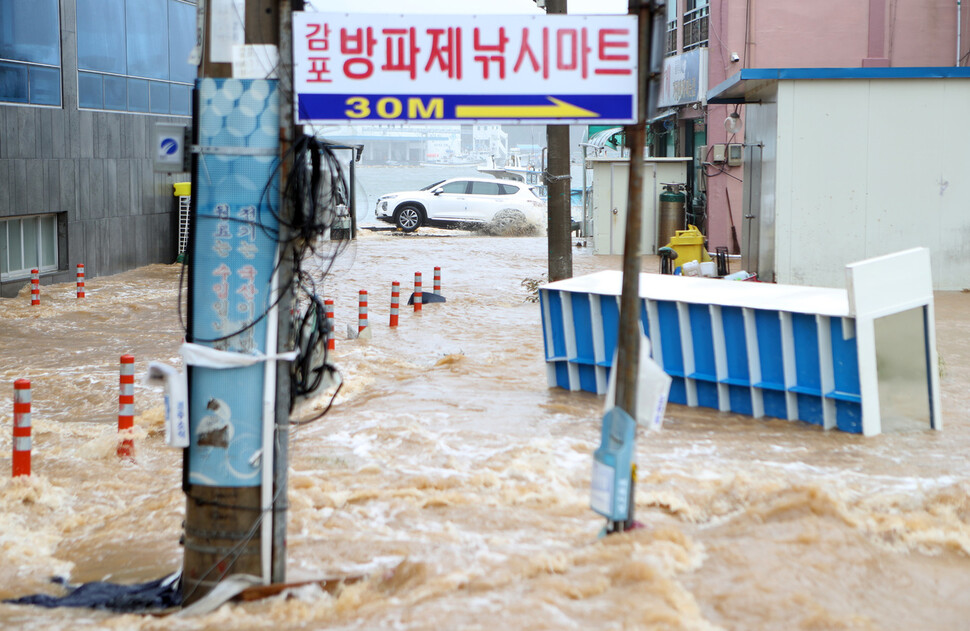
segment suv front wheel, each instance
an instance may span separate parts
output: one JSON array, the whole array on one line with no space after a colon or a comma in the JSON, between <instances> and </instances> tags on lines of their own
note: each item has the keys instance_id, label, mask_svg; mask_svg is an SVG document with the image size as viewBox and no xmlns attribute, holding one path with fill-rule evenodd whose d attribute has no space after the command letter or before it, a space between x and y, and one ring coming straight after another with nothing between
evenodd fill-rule
<instances>
[{"instance_id":1,"label":"suv front wheel","mask_svg":"<svg viewBox=\"0 0 970 631\"><path fill-rule=\"evenodd\" d=\"M395 215L395 225L404 232L412 232L418 228L422 222L422 214L419 208L413 205L403 205L396 210Z\"/></svg>"}]
</instances>

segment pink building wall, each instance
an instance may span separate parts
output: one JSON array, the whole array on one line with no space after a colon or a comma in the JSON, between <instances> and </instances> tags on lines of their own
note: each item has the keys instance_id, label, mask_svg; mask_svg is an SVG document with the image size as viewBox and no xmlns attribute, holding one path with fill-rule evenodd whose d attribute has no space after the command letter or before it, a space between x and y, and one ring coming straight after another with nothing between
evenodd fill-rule
<instances>
[{"instance_id":1,"label":"pink building wall","mask_svg":"<svg viewBox=\"0 0 970 631\"><path fill-rule=\"evenodd\" d=\"M866 67L957 66L957 0L815 0L808 2L789 0L711 0L709 24L709 86L713 88L743 68ZM743 167L725 168L725 172L708 178L708 237L710 247L725 246L732 248L731 218L728 214L728 197L739 241L743 242L741 232L743 224L742 191ZM707 145L729 141L722 122L735 105L709 105L707 109ZM961 66L970 65L967 55L970 49L970 3L964 0L962 9ZM743 142L743 129L731 142ZM739 61L731 62L731 53L739 55ZM742 105L739 111L744 121L744 109ZM708 173L720 171L708 166Z\"/></svg>"}]
</instances>

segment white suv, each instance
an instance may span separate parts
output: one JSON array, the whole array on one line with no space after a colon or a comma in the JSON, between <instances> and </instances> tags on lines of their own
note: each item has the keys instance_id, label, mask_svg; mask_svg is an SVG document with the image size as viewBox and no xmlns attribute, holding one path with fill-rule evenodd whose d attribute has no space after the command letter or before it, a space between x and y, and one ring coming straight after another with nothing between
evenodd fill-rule
<instances>
[{"instance_id":1,"label":"white suv","mask_svg":"<svg viewBox=\"0 0 970 631\"><path fill-rule=\"evenodd\" d=\"M378 199L375 214L377 219L394 224L404 232L411 232L423 225L456 226L469 226L478 227L489 225L499 229L516 225L544 225L546 210L546 202L535 195L528 185L514 181L478 178L455 178L434 183L418 191L401 192L384 195Z\"/></svg>"}]
</instances>

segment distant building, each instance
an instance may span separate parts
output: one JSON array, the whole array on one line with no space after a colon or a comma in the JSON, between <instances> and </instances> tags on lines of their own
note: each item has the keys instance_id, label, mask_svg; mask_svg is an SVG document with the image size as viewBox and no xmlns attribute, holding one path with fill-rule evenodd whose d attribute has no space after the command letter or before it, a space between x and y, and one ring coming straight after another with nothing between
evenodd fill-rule
<instances>
[{"instance_id":1,"label":"distant building","mask_svg":"<svg viewBox=\"0 0 970 631\"><path fill-rule=\"evenodd\" d=\"M741 145L744 141L745 106L742 101L708 105L708 91L746 69L813 68L888 68L966 66L970 52L970 7L953 0L871 0L856 2L821 0L809 3L786 0L718 0L673 0L666 5L666 58L658 112L650 127L651 152L656 156L681 156L694 158L693 169L689 170L690 197L688 211L709 237L710 247L725 246L737 253L747 231L743 181L748 179L748 164L736 164L720 152L729 143ZM827 105L834 111L854 106L836 98ZM737 113L737 127L727 130L724 119ZM928 113L934 111L934 103L926 103ZM789 157L777 156L778 163Z\"/></svg>"},{"instance_id":2,"label":"distant building","mask_svg":"<svg viewBox=\"0 0 970 631\"><path fill-rule=\"evenodd\" d=\"M11 296L21 288L33 267L40 269L44 283L72 280L76 263L84 263L88 276L114 273L150 263L174 261L177 253L177 228L172 183L189 177L153 173L151 145L155 122L190 122L192 85L197 69L187 62L196 38L196 4L181 0L0 0L0 295Z\"/></svg>"},{"instance_id":3,"label":"distant building","mask_svg":"<svg viewBox=\"0 0 970 631\"><path fill-rule=\"evenodd\" d=\"M309 132L327 140L365 145L365 149L361 160L361 164L380 165L419 164L423 162L444 162L465 161L480 162L490 156L503 161L509 153L508 134L498 124L488 125L379 125L355 124L350 125L325 126L312 128Z\"/></svg>"}]
</instances>

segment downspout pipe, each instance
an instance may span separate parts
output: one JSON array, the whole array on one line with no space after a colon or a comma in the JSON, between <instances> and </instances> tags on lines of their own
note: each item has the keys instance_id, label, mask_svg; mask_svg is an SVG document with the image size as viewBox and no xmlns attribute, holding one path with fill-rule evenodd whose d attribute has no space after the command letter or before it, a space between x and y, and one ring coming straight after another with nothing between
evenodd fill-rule
<instances>
[{"instance_id":1,"label":"downspout pipe","mask_svg":"<svg viewBox=\"0 0 970 631\"><path fill-rule=\"evenodd\" d=\"M956 66L960 67L962 47L961 46L961 30L962 26L961 5L961 0L957 0L956 5L956 18L957 16L956 25L957 30L956 33Z\"/></svg>"}]
</instances>

